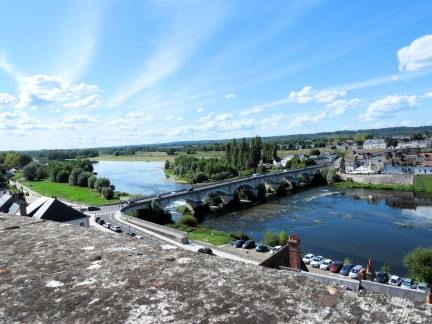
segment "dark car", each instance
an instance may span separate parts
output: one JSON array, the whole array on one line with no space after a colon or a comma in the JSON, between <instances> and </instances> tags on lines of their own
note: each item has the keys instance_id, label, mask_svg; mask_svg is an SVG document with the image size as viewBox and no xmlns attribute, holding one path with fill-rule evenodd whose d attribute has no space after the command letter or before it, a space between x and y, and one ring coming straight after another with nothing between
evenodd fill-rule
<instances>
[{"instance_id":1,"label":"dark car","mask_svg":"<svg viewBox=\"0 0 432 324\"><path fill-rule=\"evenodd\" d=\"M235 241L233 245L238 248L242 247L245 242L245 240L241 239L239 240L236 241L236 243Z\"/></svg>"},{"instance_id":2,"label":"dark car","mask_svg":"<svg viewBox=\"0 0 432 324\"><path fill-rule=\"evenodd\" d=\"M132 237L136 235L134 232L126 232L125 235L130 235Z\"/></svg>"},{"instance_id":3,"label":"dark car","mask_svg":"<svg viewBox=\"0 0 432 324\"><path fill-rule=\"evenodd\" d=\"M255 241L251 240L249 240L245 242L242 247L246 249L253 248L255 247Z\"/></svg>"},{"instance_id":4,"label":"dark car","mask_svg":"<svg viewBox=\"0 0 432 324\"><path fill-rule=\"evenodd\" d=\"M206 254L213 254L212 250L210 248L206 247L201 247L203 248L199 248L198 251L198 252Z\"/></svg>"},{"instance_id":5,"label":"dark car","mask_svg":"<svg viewBox=\"0 0 432 324\"><path fill-rule=\"evenodd\" d=\"M338 261L334 262L330 265L329 270L334 273L336 273L340 272L340 271L344 265L341 261Z\"/></svg>"},{"instance_id":6,"label":"dark car","mask_svg":"<svg viewBox=\"0 0 432 324\"><path fill-rule=\"evenodd\" d=\"M194 188L192 187L190 187L185 191L189 192L194 190Z\"/></svg>"},{"instance_id":7,"label":"dark car","mask_svg":"<svg viewBox=\"0 0 432 324\"><path fill-rule=\"evenodd\" d=\"M341 275L348 276L351 270L354 266L354 264L348 263L349 264L345 264L340 271L340 273Z\"/></svg>"},{"instance_id":8,"label":"dark car","mask_svg":"<svg viewBox=\"0 0 432 324\"><path fill-rule=\"evenodd\" d=\"M131 200L126 203L129 205L134 204L137 202L133 200Z\"/></svg>"},{"instance_id":9,"label":"dark car","mask_svg":"<svg viewBox=\"0 0 432 324\"><path fill-rule=\"evenodd\" d=\"M374 282L381 283L385 283L387 284L389 280L389 276L388 273L384 272L378 272L375 277L374 280Z\"/></svg>"},{"instance_id":10,"label":"dark car","mask_svg":"<svg viewBox=\"0 0 432 324\"><path fill-rule=\"evenodd\" d=\"M88 209L88 211L96 211L100 210L100 207L94 206L89 206Z\"/></svg>"},{"instance_id":11,"label":"dark car","mask_svg":"<svg viewBox=\"0 0 432 324\"><path fill-rule=\"evenodd\" d=\"M102 219L100 219L98 223L101 225L104 225L105 223L106 222Z\"/></svg>"},{"instance_id":12,"label":"dark car","mask_svg":"<svg viewBox=\"0 0 432 324\"><path fill-rule=\"evenodd\" d=\"M258 244L256 247L256 251L259 252L265 252L269 249L268 248L266 245L262 244Z\"/></svg>"}]
</instances>

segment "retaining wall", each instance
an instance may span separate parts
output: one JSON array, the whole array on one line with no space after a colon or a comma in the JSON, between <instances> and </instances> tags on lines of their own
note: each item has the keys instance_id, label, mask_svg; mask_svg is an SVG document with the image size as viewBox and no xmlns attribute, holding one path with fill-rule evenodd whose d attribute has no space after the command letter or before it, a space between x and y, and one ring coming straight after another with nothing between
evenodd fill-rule
<instances>
[{"instance_id":1,"label":"retaining wall","mask_svg":"<svg viewBox=\"0 0 432 324\"><path fill-rule=\"evenodd\" d=\"M120 211L118 211L120 217L123 221L128 222L135 225L140 226L148 230L156 233L163 236L176 241L180 243L185 244L189 243L189 238L187 232L178 231L178 230L167 227L129 216L125 214Z\"/></svg>"},{"instance_id":2,"label":"retaining wall","mask_svg":"<svg viewBox=\"0 0 432 324\"><path fill-rule=\"evenodd\" d=\"M360 286L366 290L372 291L394 297L398 297L422 302L426 301L427 294L423 292L412 289L406 289L399 287L383 284L372 282L373 281L361 280Z\"/></svg>"},{"instance_id":3,"label":"retaining wall","mask_svg":"<svg viewBox=\"0 0 432 324\"><path fill-rule=\"evenodd\" d=\"M401 174L399 175L381 174L361 175L349 174L340 174L341 178L345 180L350 177L354 182L361 183L366 183L386 185L402 185L409 186L415 184L415 175Z\"/></svg>"},{"instance_id":4,"label":"retaining wall","mask_svg":"<svg viewBox=\"0 0 432 324\"><path fill-rule=\"evenodd\" d=\"M303 272L303 271L299 273L297 272L293 272L300 275L319 280L348 287L354 291L359 291L360 289L360 283L358 280L339 278L321 275L309 272Z\"/></svg>"}]
</instances>

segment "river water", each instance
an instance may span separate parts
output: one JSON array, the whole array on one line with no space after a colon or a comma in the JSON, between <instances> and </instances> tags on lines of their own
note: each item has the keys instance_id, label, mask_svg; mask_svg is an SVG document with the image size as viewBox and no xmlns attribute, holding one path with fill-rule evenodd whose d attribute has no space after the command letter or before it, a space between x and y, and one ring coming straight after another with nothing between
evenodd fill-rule
<instances>
[{"instance_id":1,"label":"river water","mask_svg":"<svg viewBox=\"0 0 432 324\"><path fill-rule=\"evenodd\" d=\"M301 239L302 253L312 253L333 259L342 260L347 256L356 264L366 265L369 258L373 259L374 269L379 269L384 262L390 266L395 274L403 276L406 271L402 263L403 256L418 246L432 246L432 206L428 199L418 199L412 193L358 189L338 189L331 187L318 187L295 193L283 198L252 208L219 216L212 214L206 216L203 225L217 230L232 231L242 230L250 234L257 241L261 241L266 230L277 231L285 230L289 234L297 234ZM107 176L119 191L142 193L147 195L176 190L188 186L167 181L163 172L163 163L149 162L100 162L94 166L99 176Z\"/></svg>"}]
</instances>

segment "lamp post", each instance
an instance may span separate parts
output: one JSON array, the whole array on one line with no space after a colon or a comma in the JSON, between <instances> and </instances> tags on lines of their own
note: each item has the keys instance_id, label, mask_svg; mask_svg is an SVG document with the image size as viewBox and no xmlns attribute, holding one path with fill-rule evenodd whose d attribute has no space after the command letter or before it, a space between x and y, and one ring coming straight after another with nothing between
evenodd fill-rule
<instances>
[{"instance_id":1,"label":"lamp post","mask_svg":"<svg viewBox=\"0 0 432 324\"><path fill-rule=\"evenodd\" d=\"M131 219L130 215L128 218L129 222L129 228L128 232L130 233L130 217Z\"/></svg>"}]
</instances>

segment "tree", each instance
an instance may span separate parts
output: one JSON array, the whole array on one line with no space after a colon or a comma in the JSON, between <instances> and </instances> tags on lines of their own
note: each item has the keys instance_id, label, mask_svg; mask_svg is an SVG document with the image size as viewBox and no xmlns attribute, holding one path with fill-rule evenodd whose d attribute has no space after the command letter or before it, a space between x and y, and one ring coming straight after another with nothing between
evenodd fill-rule
<instances>
[{"instance_id":1,"label":"tree","mask_svg":"<svg viewBox=\"0 0 432 324\"><path fill-rule=\"evenodd\" d=\"M76 186L78 181L78 178L81 173L85 171L83 168L76 168L74 169L73 169L69 177L69 185L74 186Z\"/></svg>"},{"instance_id":2,"label":"tree","mask_svg":"<svg viewBox=\"0 0 432 324\"><path fill-rule=\"evenodd\" d=\"M57 174L56 178L56 182L59 183L67 183L69 179L70 175L70 173L66 170L60 170Z\"/></svg>"},{"instance_id":3,"label":"tree","mask_svg":"<svg viewBox=\"0 0 432 324\"><path fill-rule=\"evenodd\" d=\"M282 231L278 233L279 245L283 246L287 244L288 242L288 236L286 232L284 231Z\"/></svg>"},{"instance_id":4,"label":"tree","mask_svg":"<svg viewBox=\"0 0 432 324\"><path fill-rule=\"evenodd\" d=\"M48 172L47 167L43 164L39 162L33 162L35 161L31 162L23 168L24 173L24 177L25 176L32 180L35 179L37 180L45 178L48 176Z\"/></svg>"},{"instance_id":5,"label":"tree","mask_svg":"<svg viewBox=\"0 0 432 324\"><path fill-rule=\"evenodd\" d=\"M265 245L272 246L277 246L279 242L278 234L277 233L273 233L269 230L267 230L264 235L263 242Z\"/></svg>"},{"instance_id":6,"label":"tree","mask_svg":"<svg viewBox=\"0 0 432 324\"><path fill-rule=\"evenodd\" d=\"M8 182L8 181L3 174L0 174L0 189L7 189L9 187Z\"/></svg>"},{"instance_id":7,"label":"tree","mask_svg":"<svg viewBox=\"0 0 432 324\"><path fill-rule=\"evenodd\" d=\"M114 196L114 192L112 188L110 187L103 187L101 191L102 194L104 198L108 199L109 200L113 198Z\"/></svg>"},{"instance_id":8,"label":"tree","mask_svg":"<svg viewBox=\"0 0 432 324\"><path fill-rule=\"evenodd\" d=\"M164 169L166 170L170 169L170 164L169 160L166 160L165 163Z\"/></svg>"},{"instance_id":9,"label":"tree","mask_svg":"<svg viewBox=\"0 0 432 324\"><path fill-rule=\"evenodd\" d=\"M192 227L196 227L198 223L197 219L194 216L190 215L185 215L181 217L177 222L179 224Z\"/></svg>"},{"instance_id":10,"label":"tree","mask_svg":"<svg viewBox=\"0 0 432 324\"><path fill-rule=\"evenodd\" d=\"M369 133L365 133L367 134L364 134L363 138L364 140L373 139L373 134Z\"/></svg>"},{"instance_id":11,"label":"tree","mask_svg":"<svg viewBox=\"0 0 432 324\"><path fill-rule=\"evenodd\" d=\"M175 149L171 147L167 149L167 154L170 155L174 155L175 153Z\"/></svg>"},{"instance_id":12,"label":"tree","mask_svg":"<svg viewBox=\"0 0 432 324\"><path fill-rule=\"evenodd\" d=\"M92 176L88 178L88 180L87 184L89 188L94 189L94 185L97 179L95 175L92 175Z\"/></svg>"},{"instance_id":13,"label":"tree","mask_svg":"<svg viewBox=\"0 0 432 324\"><path fill-rule=\"evenodd\" d=\"M432 283L432 247L422 248L424 247L418 247L409 253L404 256L403 262L405 266L408 270L410 277L420 282L425 282Z\"/></svg>"},{"instance_id":14,"label":"tree","mask_svg":"<svg viewBox=\"0 0 432 324\"><path fill-rule=\"evenodd\" d=\"M92 172L84 171L78 177L77 181L77 185L81 187L87 187L88 185L88 180L93 174Z\"/></svg>"},{"instance_id":15,"label":"tree","mask_svg":"<svg viewBox=\"0 0 432 324\"><path fill-rule=\"evenodd\" d=\"M309 155L313 155L317 156L321 154L319 149L312 149L311 151L310 149Z\"/></svg>"},{"instance_id":16,"label":"tree","mask_svg":"<svg viewBox=\"0 0 432 324\"><path fill-rule=\"evenodd\" d=\"M107 178L98 178L94 183L94 189L99 192L101 192L103 187L110 187L110 180Z\"/></svg>"}]
</instances>

